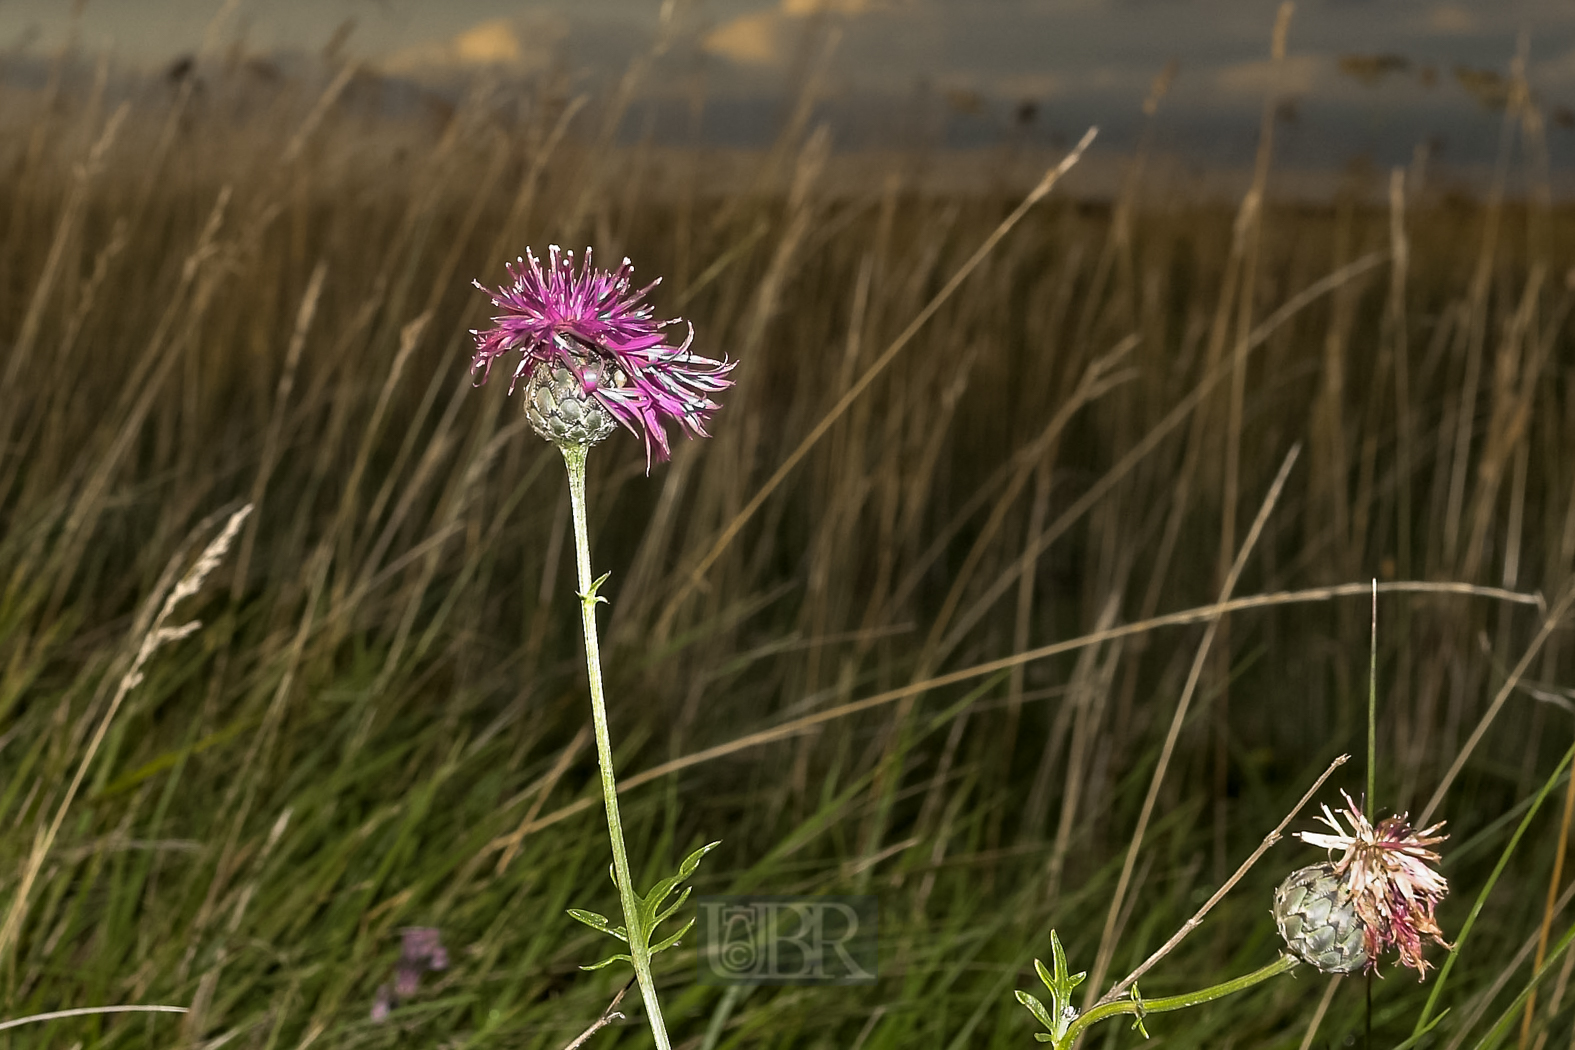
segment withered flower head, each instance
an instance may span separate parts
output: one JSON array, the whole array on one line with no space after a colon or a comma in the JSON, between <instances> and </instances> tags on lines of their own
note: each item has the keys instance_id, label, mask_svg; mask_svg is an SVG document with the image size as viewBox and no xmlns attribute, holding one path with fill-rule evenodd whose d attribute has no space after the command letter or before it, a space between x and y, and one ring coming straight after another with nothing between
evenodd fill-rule
<instances>
[{"instance_id":1,"label":"withered flower head","mask_svg":"<svg viewBox=\"0 0 1575 1050\"><path fill-rule=\"evenodd\" d=\"M1310 844L1342 853L1333 866L1333 874L1343 881L1364 931L1368 968L1373 968L1380 953L1391 946L1398 951L1402 965L1412 968L1424 979L1429 966L1422 954L1423 941L1428 938L1448 949L1435 918L1435 907L1448 893L1448 882L1430 866L1441 858L1430 847L1448 837L1439 833L1443 821L1421 830L1411 828L1404 813L1378 821L1376 827L1344 791L1345 806L1342 810L1349 832L1326 804L1320 819L1333 833L1299 832L1298 837Z\"/></svg>"}]
</instances>

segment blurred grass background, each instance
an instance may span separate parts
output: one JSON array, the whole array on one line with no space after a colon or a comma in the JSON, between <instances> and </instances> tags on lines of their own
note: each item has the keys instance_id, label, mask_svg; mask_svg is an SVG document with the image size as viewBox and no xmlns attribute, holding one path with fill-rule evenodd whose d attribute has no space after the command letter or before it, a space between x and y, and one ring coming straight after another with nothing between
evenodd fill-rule
<instances>
[{"instance_id":1,"label":"blurred grass background","mask_svg":"<svg viewBox=\"0 0 1575 1050\"><path fill-rule=\"evenodd\" d=\"M1567 329L1575 213L1548 194L1539 112L1522 91L1506 104L1499 181L1480 199L1442 193L1419 167L1350 184L1326 205L1275 201L1271 101L1254 189L1239 203L1176 202L1136 157L1106 197L1038 204L751 512L750 501L1021 198L1003 153L971 190L925 188L920 155L832 183L830 141L801 105L773 149L723 180L703 148L667 152L615 140L640 91L637 68L610 99L478 80L461 103L390 116L356 100L376 87L350 65L280 82L207 60L122 102L101 74L89 89L9 90L0 195L0 896L14 929L0 956L3 1015L127 1001L192 1005L186 1018L121 1016L7 1030L5 1046L563 1046L603 1011L625 976L577 971L606 949L563 908L616 909L594 773L560 461L495 383L472 388L469 335L491 308L467 281L501 282L503 259L551 242L634 259L660 313L693 321L700 351L741 362L710 441L685 444L647 479L639 443L616 435L589 459L595 568L611 572L603 649L633 858L645 885L712 838L698 891L879 894L883 976L874 988L702 989L683 951L659 957L670 1028L684 1047L1029 1046L1032 1020L1012 999L1057 927L1077 970L1101 967L1106 985L1144 959L1227 877L1337 753L1364 752L1369 580L1463 582L1522 595L1391 593L1380 601L1378 810L1421 810L1575 574L1575 359ZM1572 741L1568 631L1551 633L1448 793L1446 933L1458 927L1529 799ZM1549 804L1508 867L1456 969L1432 1046L1468 1045L1528 980L1565 815ZM1229 1001L1150 1021L1155 1047L1348 1045L1363 1029L1363 984L1302 973ZM1242 609L1220 624L1123 895L1106 914L1207 616L928 686L923 683L1022 652L1213 602L1277 471L1294 446L1302 451L1234 590L1238 597L1349 583L1357 594ZM18 890L137 646L140 604L244 501L257 508L193 609L204 627L157 655L113 719L32 885ZM1273 849L1197 932L1142 981L1152 997L1234 976L1274 958L1271 887L1320 854L1291 841ZM380 1025L368 1016L408 925L439 927L453 962ZM1392 1046L1407 1034L1428 988L1389 970L1374 986L1374 1036ZM1527 1045L1567 1045L1573 1016L1567 964L1542 989ZM638 1007L592 1045L645 1045ZM1115 1023L1092 1033L1097 1046L1135 1046L1142 1037ZM1361 790L1361 760L1324 788ZM1507 199L1512 171L1533 191Z\"/></svg>"}]
</instances>

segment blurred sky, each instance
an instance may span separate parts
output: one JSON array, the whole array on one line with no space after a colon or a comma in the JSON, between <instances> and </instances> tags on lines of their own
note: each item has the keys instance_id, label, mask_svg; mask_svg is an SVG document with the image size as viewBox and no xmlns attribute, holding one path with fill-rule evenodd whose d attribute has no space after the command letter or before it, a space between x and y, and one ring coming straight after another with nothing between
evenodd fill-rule
<instances>
[{"instance_id":1,"label":"blurred sky","mask_svg":"<svg viewBox=\"0 0 1575 1050\"><path fill-rule=\"evenodd\" d=\"M657 38L664 9L674 34L651 91L691 95L698 71L707 99L707 130L713 137L749 139L771 104L779 107L809 42L834 31L838 42L826 65L826 96L842 108L842 143L890 134L892 115L921 100L942 115L943 139L962 144L989 142L1024 122L1037 135L1058 142L1099 121L1119 141L1136 133L1141 105L1156 74L1174 59L1179 71L1163 111L1173 135L1221 158L1238 156L1256 136L1256 115L1270 82L1269 39L1278 3L1268 0L722 0L323 0L90 0L81 6L77 37L86 51L110 50L122 65L155 68L186 52L227 47L239 38L252 53L314 52L348 23L345 51L391 74L419 79L486 65L523 74L560 66L587 84L615 77ZM1296 9L1281 79L1289 141L1307 160L1364 154L1381 163L1396 163L1429 138L1462 165L1490 160L1498 122L1491 105L1522 37L1528 42L1528 77L1549 118L1555 159L1575 149L1575 0L1303 0ZM68 38L72 0L0 0L0 48L9 56L49 54Z\"/></svg>"}]
</instances>

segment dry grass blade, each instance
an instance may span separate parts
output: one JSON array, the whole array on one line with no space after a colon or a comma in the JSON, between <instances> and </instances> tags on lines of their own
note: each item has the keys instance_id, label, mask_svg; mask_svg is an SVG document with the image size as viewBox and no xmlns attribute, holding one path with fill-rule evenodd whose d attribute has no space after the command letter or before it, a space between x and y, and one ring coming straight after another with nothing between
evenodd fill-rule
<instances>
[{"instance_id":1,"label":"dry grass blade","mask_svg":"<svg viewBox=\"0 0 1575 1050\"><path fill-rule=\"evenodd\" d=\"M84 1016L124 1013L168 1013L183 1014L187 1012L187 1008L164 1005L118 1005L114 1006L74 1008L32 1015L20 1018L0 1021L0 1030L18 1027L28 1024Z\"/></svg>"},{"instance_id":2,"label":"dry grass blade","mask_svg":"<svg viewBox=\"0 0 1575 1050\"><path fill-rule=\"evenodd\" d=\"M157 607L158 611L142 638L77 766L76 772L48 827L38 831L0 931L0 958L5 958L14 946L27 910L31 891L86 774L127 694L142 682L145 664L160 647L185 637L201 627L196 620L173 626L168 623L180 602L196 593L225 555L252 507L249 503L233 513L218 536L206 546L197 560L179 579L167 595L158 590L148 599L147 608ZM171 571L185 558L182 551L170 565Z\"/></svg>"},{"instance_id":3,"label":"dry grass blade","mask_svg":"<svg viewBox=\"0 0 1575 1050\"><path fill-rule=\"evenodd\" d=\"M1339 755L1321 774L1280 822L1260 843L1243 863L1171 937L1130 974L1118 982L1098 1000L1099 1004L1112 1001L1119 997L1181 942L1246 874L1268 849L1279 842L1285 830L1315 796L1330 776L1350 759L1350 755Z\"/></svg>"},{"instance_id":4,"label":"dry grass blade","mask_svg":"<svg viewBox=\"0 0 1575 1050\"><path fill-rule=\"evenodd\" d=\"M1575 580L1571 580L1544 619L1541 628L1491 702L1467 740L1458 753L1418 818L1417 825L1425 827L1441 805L1444 797L1529 667L1550 636L1561 624L1575 603Z\"/></svg>"},{"instance_id":5,"label":"dry grass blade","mask_svg":"<svg viewBox=\"0 0 1575 1050\"><path fill-rule=\"evenodd\" d=\"M73 45L10 56L0 170L0 678L0 852L12 858L0 907L0 986L15 1016L81 1003L182 1003L181 1046L333 1049L397 1038L426 1045L561 1047L606 1010L620 980L573 975L589 959L564 906L608 903L584 738L581 640L564 614L569 504L541 486L560 467L511 399L472 388L466 334L494 310L465 281L550 241L636 262L659 310L694 322L697 346L743 361L711 432L653 471L622 433L592 469L588 507L612 606L607 650L638 882L656 875L697 835L725 838L704 893L882 892L880 1008L804 1009L806 991L683 992L684 1039L884 1048L1006 1045L1023 1034L1000 1004L1052 925L1086 970L1204 628L1228 615L1236 644L1218 627L1120 902L1106 982L1133 968L1193 916L1338 751L1358 754L1371 577L1396 614L1377 654L1386 692L1377 750L1394 745L1393 804L1416 812L1470 737L1447 794L1453 883L1469 887L1505 811L1521 802L1574 708L1569 613L1546 625L1575 568L1574 419L1564 382L1575 309L1573 207L1551 196L1545 129L1521 62L1499 84L1508 140L1485 203L1463 187L1494 145L1463 126L1434 174L1424 145L1407 171L1278 172L1302 75L1282 18L1250 77L1272 96L1229 138L1238 167L1185 172L1192 115L1160 106L1173 66L1132 103L1133 153L1066 152L1043 106L946 88L917 92L866 153L837 88L869 25L828 10L774 25L803 31L772 140L724 146L741 113L714 73L713 29L688 0L664 2L655 43L608 36L609 77L582 76L552 20L515 22L521 60L430 78L414 65L349 63L346 24L317 58L259 51L231 1L191 59L146 74ZM1361 994L1317 979L1218 1002L1154 1033L1179 1045L1339 1043ZM1456 1025L1566 888L1550 827L1479 945L1455 964ZM1258 895L1273 850L1133 987L1218 978L1268 929ZM376 1026L367 1018L405 927L439 929L456 956ZM205 590L223 590L201 634L172 646L205 593L160 610L234 506L255 504ZM1530 1033L1563 1039L1575 954L1558 959L1562 918L1551 927ZM1263 493L1294 443L1304 448L1229 600L1216 600L1251 519L1232 494ZM171 1027L151 1015L70 1020L90 1043ZM1411 981L1386 981L1374 1041L1417 1000ZM0 1032L20 1050L70 1042L58 1024ZM1494 700L1539 629L1549 632L1513 686L1525 701ZM1530 955L1486 1016L1525 989ZM663 983L691 983L669 955Z\"/></svg>"},{"instance_id":6,"label":"dry grass blade","mask_svg":"<svg viewBox=\"0 0 1575 1050\"><path fill-rule=\"evenodd\" d=\"M565 1046L563 1050L577 1050L588 1042L594 1034L614 1021L624 1019L624 1015L616 1009L635 982L632 977L614 997L606 1009L586 1030Z\"/></svg>"},{"instance_id":7,"label":"dry grass blade","mask_svg":"<svg viewBox=\"0 0 1575 1050\"><path fill-rule=\"evenodd\" d=\"M1118 922L1132 879L1136 859L1158 800L1159 791L1162 784L1219 624L1225 615L1223 611L1211 620L1198 647L1185 685L1176 707L1141 809L1112 898L1094 967L1090 975L1087 1003L1094 1002L1114 954ZM1287 454L1270 488L1221 588L1220 603L1227 602L1276 504L1300 452L1299 444Z\"/></svg>"},{"instance_id":8,"label":"dry grass blade","mask_svg":"<svg viewBox=\"0 0 1575 1050\"><path fill-rule=\"evenodd\" d=\"M897 702L906 697L993 674L1015 666L1167 627L1210 622L1227 613L1305 603L1327 601L1342 597L1369 597L1373 586L1368 582L1239 598L1096 632L979 664L821 711L659 764L647 770L620 778L620 794L675 773L759 746L797 736L817 726ZM1541 606L1542 597L1459 583L1394 582L1379 584L1378 592L1480 596L1517 604ZM521 835L537 831L592 808L601 799L589 796L553 811L518 830Z\"/></svg>"},{"instance_id":9,"label":"dry grass blade","mask_svg":"<svg viewBox=\"0 0 1575 1050\"><path fill-rule=\"evenodd\" d=\"M1011 214L1007 216L883 352L787 456L772 475L728 524L687 576L665 608L654 632L659 637L666 637L679 607L702 582L706 574L743 528L798 464L905 347L1022 218L1076 164L1097 134L1097 128L1090 128L1069 154L1049 171Z\"/></svg>"}]
</instances>

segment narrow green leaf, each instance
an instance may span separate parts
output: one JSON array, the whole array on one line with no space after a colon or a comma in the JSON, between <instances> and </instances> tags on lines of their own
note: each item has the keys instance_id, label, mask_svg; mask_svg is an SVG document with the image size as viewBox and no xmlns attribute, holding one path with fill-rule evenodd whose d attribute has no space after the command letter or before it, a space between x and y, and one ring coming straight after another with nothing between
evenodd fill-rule
<instances>
[{"instance_id":1,"label":"narrow green leaf","mask_svg":"<svg viewBox=\"0 0 1575 1050\"><path fill-rule=\"evenodd\" d=\"M695 919L690 919L681 929L649 949L651 956L678 945L680 940L695 924Z\"/></svg>"},{"instance_id":2,"label":"narrow green leaf","mask_svg":"<svg viewBox=\"0 0 1575 1050\"><path fill-rule=\"evenodd\" d=\"M1036 997L1029 993L1017 989L1014 994L1019 1002L1027 1008L1041 1024L1048 1028L1053 1028L1053 1021L1043 1003Z\"/></svg>"},{"instance_id":3,"label":"narrow green leaf","mask_svg":"<svg viewBox=\"0 0 1575 1050\"><path fill-rule=\"evenodd\" d=\"M692 875L705 855L721 845L719 840L708 843L689 855L682 863L679 870L680 878L687 879Z\"/></svg>"},{"instance_id":4,"label":"narrow green leaf","mask_svg":"<svg viewBox=\"0 0 1575 1050\"><path fill-rule=\"evenodd\" d=\"M566 912L578 921L592 928L605 933L611 932L609 928L609 919L597 913L575 908L569 908Z\"/></svg>"},{"instance_id":5,"label":"narrow green leaf","mask_svg":"<svg viewBox=\"0 0 1575 1050\"><path fill-rule=\"evenodd\" d=\"M670 906L655 916L652 928L673 915L683 906L691 894L693 887L685 887L675 902Z\"/></svg>"},{"instance_id":6,"label":"narrow green leaf","mask_svg":"<svg viewBox=\"0 0 1575 1050\"><path fill-rule=\"evenodd\" d=\"M629 962L632 963L631 957L627 954L620 953L611 956L599 962L593 964L583 965L579 968L588 971L598 970L619 961Z\"/></svg>"}]
</instances>

